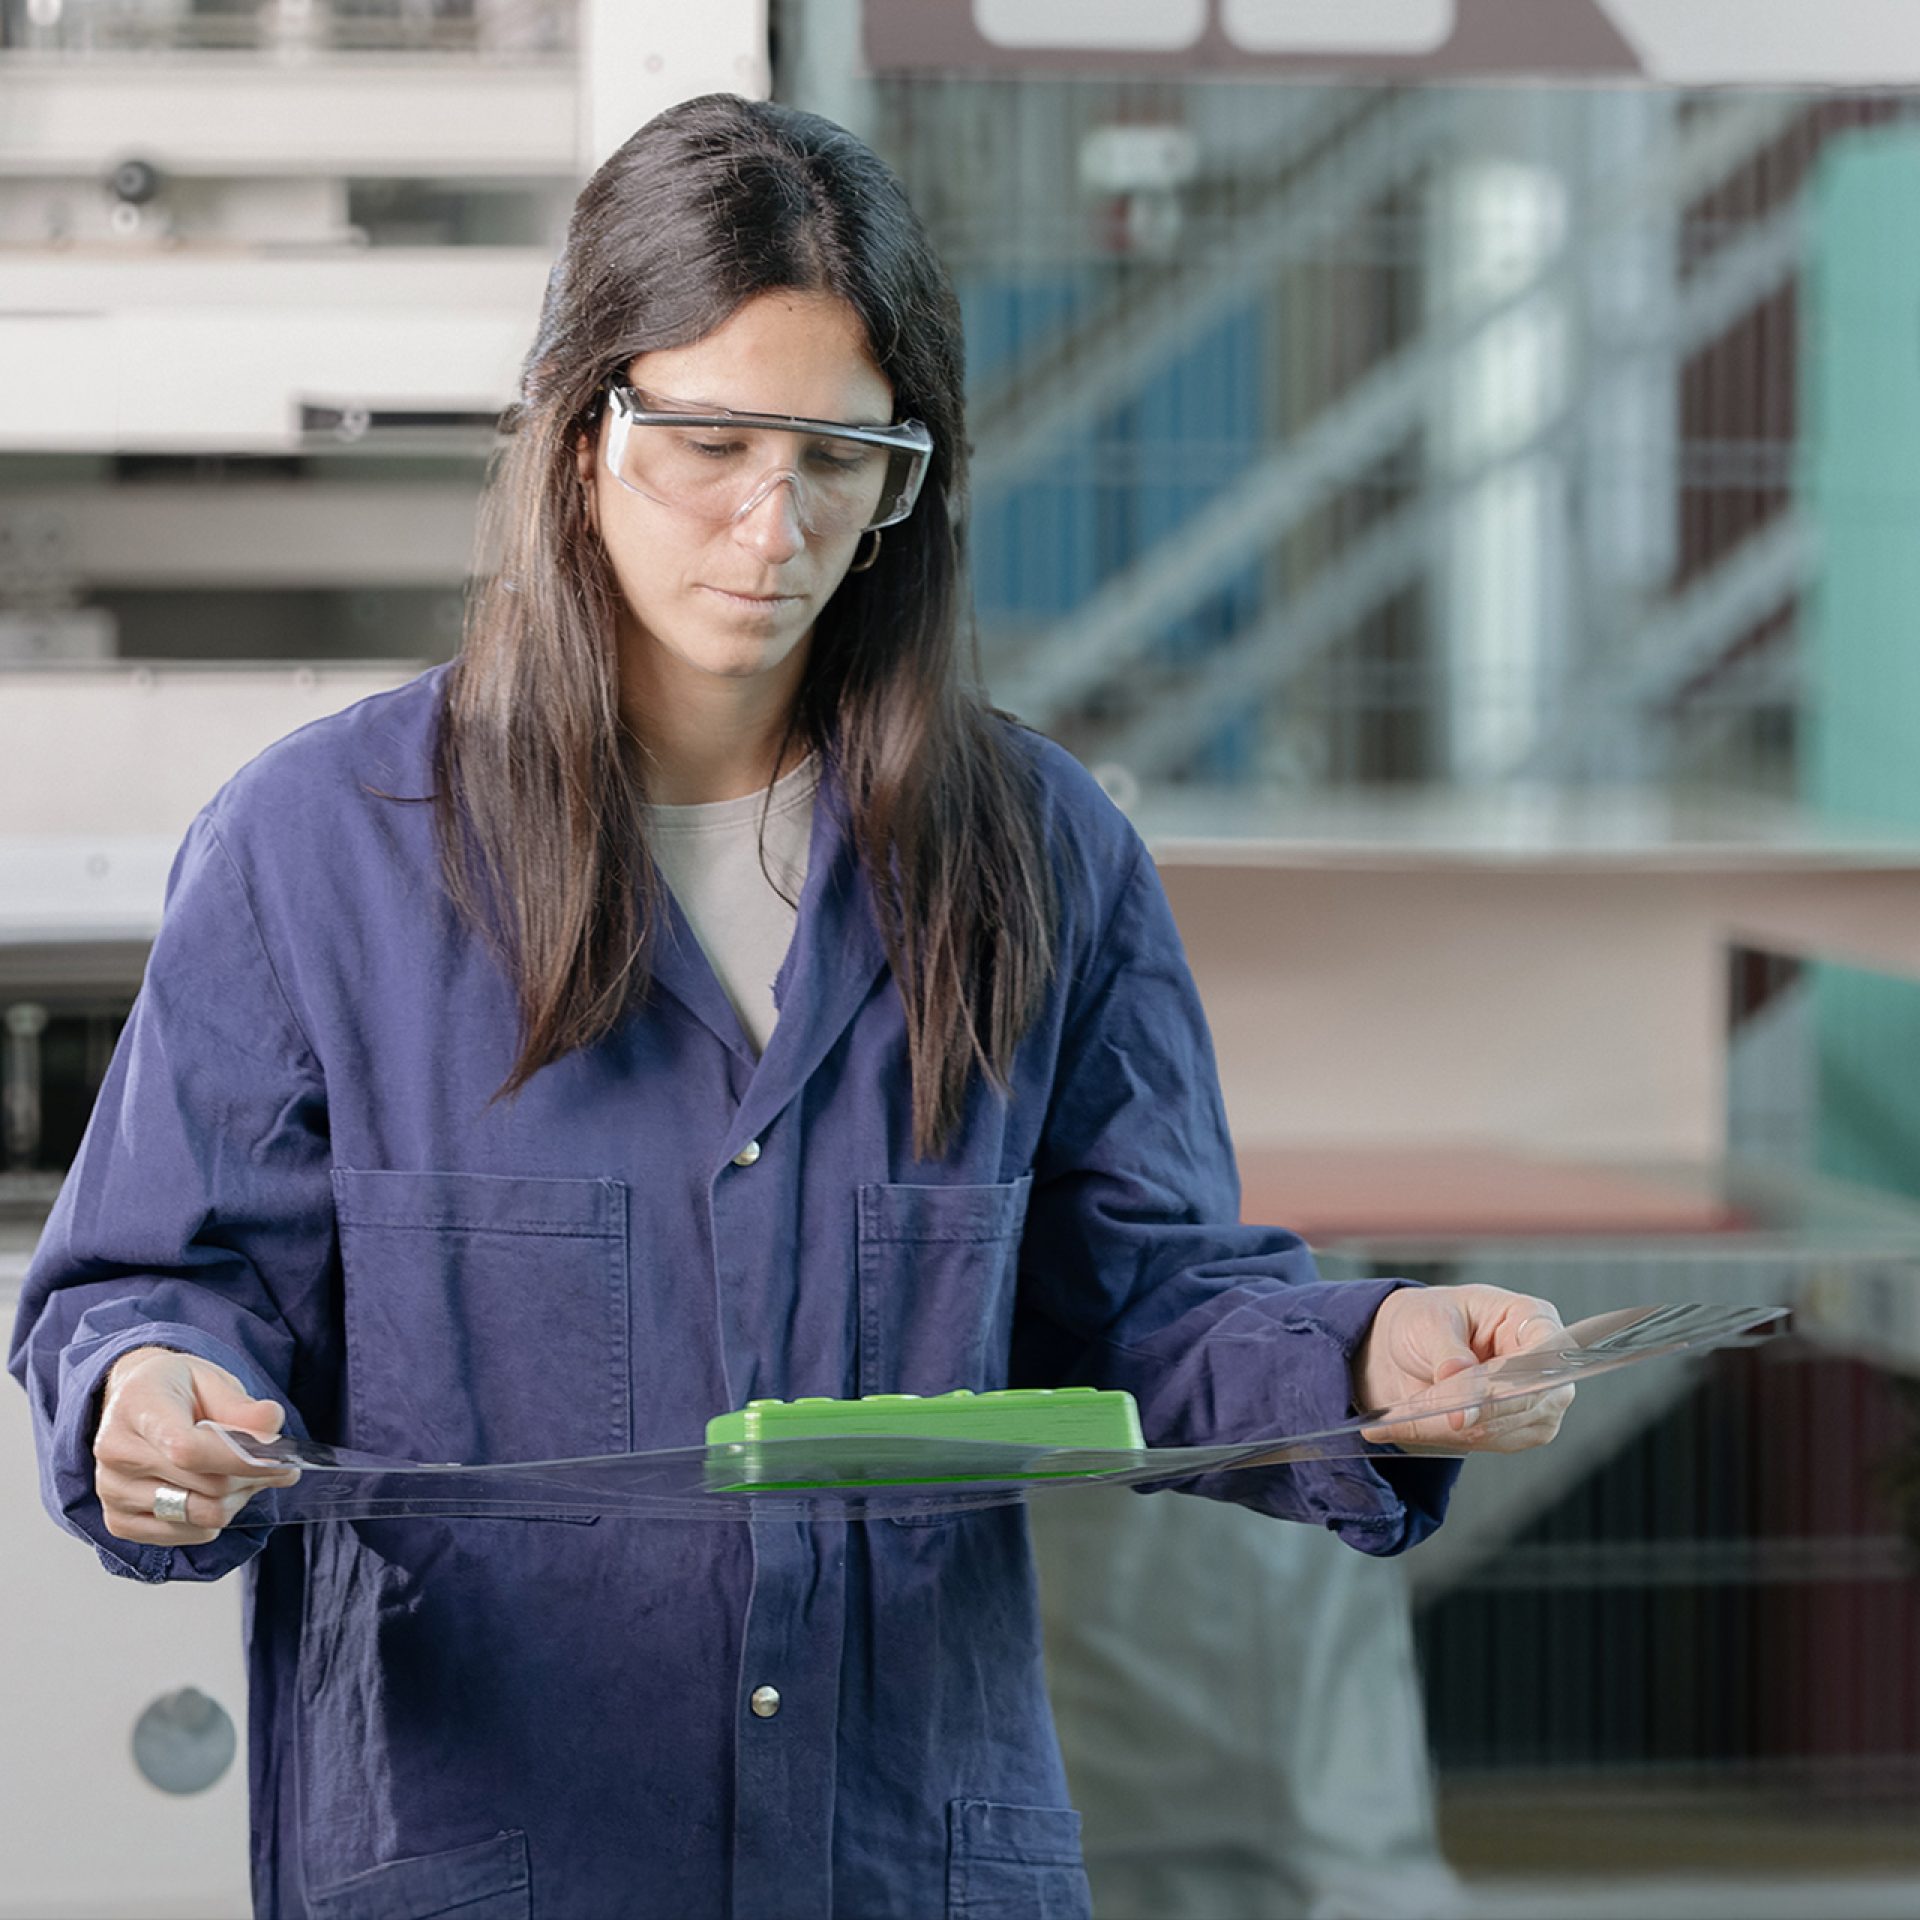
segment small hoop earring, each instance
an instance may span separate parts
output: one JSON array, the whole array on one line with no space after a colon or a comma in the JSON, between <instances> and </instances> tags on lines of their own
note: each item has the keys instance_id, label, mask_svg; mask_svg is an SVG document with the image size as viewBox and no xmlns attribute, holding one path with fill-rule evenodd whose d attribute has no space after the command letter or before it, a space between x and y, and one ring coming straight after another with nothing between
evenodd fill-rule
<instances>
[{"instance_id":1,"label":"small hoop earring","mask_svg":"<svg viewBox=\"0 0 1920 1920\"><path fill-rule=\"evenodd\" d=\"M881 530L877 528L871 530L873 543L872 550L864 560L858 561L849 567L848 572L864 572L870 570L877 561L881 544Z\"/></svg>"}]
</instances>

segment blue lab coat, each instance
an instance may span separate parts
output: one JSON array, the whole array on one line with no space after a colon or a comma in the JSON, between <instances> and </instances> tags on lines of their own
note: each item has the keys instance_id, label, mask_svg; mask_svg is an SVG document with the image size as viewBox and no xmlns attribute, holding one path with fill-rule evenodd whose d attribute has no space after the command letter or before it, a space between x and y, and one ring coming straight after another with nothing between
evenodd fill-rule
<instances>
[{"instance_id":1,"label":"blue lab coat","mask_svg":"<svg viewBox=\"0 0 1920 1920\"><path fill-rule=\"evenodd\" d=\"M1293 1235L1238 1223L1237 1184L1207 1031L1157 874L1127 821L1066 753L1023 731L1009 735L1035 765L1062 893L1061 967L1005 1097L977 1085L951 1152L934 1164L913 1159L905 1024L828 766L773 1040L760 1061L677 910L652 997L601 1043L544 1069L516 1100L495 1102L517 1033L507 979L443 894L427 804L441 669L288 737L239 773L194 823L180 853L143 990L29 1276L11 1362L33 1398L47 1505L117 1573L152 1582L247 1572L255 1897L262 1914L333 1920L640 1920L1079 1916L1087 1894L1045 1695L1024 1511L856 1524L425 1518L232 1531L213 1544L170 1551L108 1536L91 1485L90 1431L103 1372L125 1350L160 1343L207 1357L288 1406L290 1430L385 1455L487 1462L694 1445L710 1415L757 1398L1086 1382L1131 1390L1153 1444L1203 1444L1329 1424L1348 1413L1348 1357L1389 1284L1325 1284ZM1393 1553L1438 1524L1453 1469L1439 1463L1349 1461L1221 1477L1204 1489ZM771 1718L748 1710L759 1687L781 1696Z\"/></svg>"}]
</instances>

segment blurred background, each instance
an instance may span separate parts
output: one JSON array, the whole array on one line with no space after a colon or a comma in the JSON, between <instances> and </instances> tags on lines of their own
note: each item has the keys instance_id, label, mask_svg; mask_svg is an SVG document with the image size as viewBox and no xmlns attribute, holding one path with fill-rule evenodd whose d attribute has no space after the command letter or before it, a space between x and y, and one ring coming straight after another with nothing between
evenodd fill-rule
<instances>
[{"instance_id":1,"label":"blurred background","mask_svg":"<svg viewBox=\"0 0 1920 1920\"><path fill-rule=\"evenodd\" d=\"M957 281L969 325L979 655L992 695L1090 764L1159 858L1213 1023L1251 1218L1306 1231L1330 1270L1521 1285L1578 1314L1678 1299L1790 1305L1792 1332L1755 1349L1593 1385L1548 1453L1470 1467L1448 1528L1401 1564L1190 1500L1089 1497L1036 1506L1057 1706L1102 1920L1459 1915L1911 1915L1920 1902L1920 830L1920 449L1920 22L1873 0L485 0L0 0L0 1303L9 1307L137 985L179 835L226 775L279 734L447 658L458 643L476 497L573 195L599 158L670 101L718 88L776 96L848 124L898 169ZM24 1401L0 1398L0 1478L14 1522L0 1616L0 1915L227 1915L246 1911L239 1591L131 1590L37 1516Z\"/></svg>"}]
</instances>

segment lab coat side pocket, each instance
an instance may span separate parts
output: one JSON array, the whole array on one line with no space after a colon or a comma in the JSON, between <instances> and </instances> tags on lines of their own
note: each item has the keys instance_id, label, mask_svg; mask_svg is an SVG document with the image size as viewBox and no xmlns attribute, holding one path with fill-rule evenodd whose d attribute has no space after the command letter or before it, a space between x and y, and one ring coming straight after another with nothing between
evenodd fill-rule
<instances>
[{"instance_id":1,"label":"lab coat side pocket","mask_svg":"<svg viewBox=\"0 0 1920 1920\"><path fill-rule=\"evenodd\" d=\"M1090 1920L1091 1895L1080 1846L1080 1814L1069 1808L1036 1808L973 1800L950 1801L946 1920Z\"/></svg>"},{"instance_id":2,"label":"lab coat side pocket","mask_svg":"<svg viewBox=\"0 0 1920 1920\"><path fill-rule=\"evenodd\" d=\"M458 1912L462 1920L531 1920L531 1890L526 1835L506 1830L491 1839L446 1851L388 1862L339 1883L308 1892L310 1920L431 1920Z\"/></svg>"},{"instance_id":3,"label":"lab coat side pocket","mask_svg":"<svg viewBox=\"0 0 1920 1920\"><path fill-rule=\"evenodd\" d=\"M335 1169L333 1182L344 1278L348 1382L345 1443L361 1450L402 1457L492 1463L623 1453L631 1448L632 1417L627 1187L615 1180Z\"/></svg>"}]
</instances>

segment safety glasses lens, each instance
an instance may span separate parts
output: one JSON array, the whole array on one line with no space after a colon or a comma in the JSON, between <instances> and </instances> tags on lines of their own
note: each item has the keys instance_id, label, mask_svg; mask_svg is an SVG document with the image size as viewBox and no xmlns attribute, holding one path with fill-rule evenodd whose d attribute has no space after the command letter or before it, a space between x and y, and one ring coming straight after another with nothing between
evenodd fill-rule
<instances>
[{"instance_id":1,"label":"safety glasses lens","mask_svg":"<svg viewBox=\"0 0 1920 1920\"><path fill-rule=\"evenodd\" d=\"M896 516L902 493L917 488L916 454L855 439L761 428L627 421L619 440L617 473L631 488L710 521L725 522L757 503L771 485L790 478L802 520L816 533L831 535L858 532Z\"/></svg>"}]
</instances>

